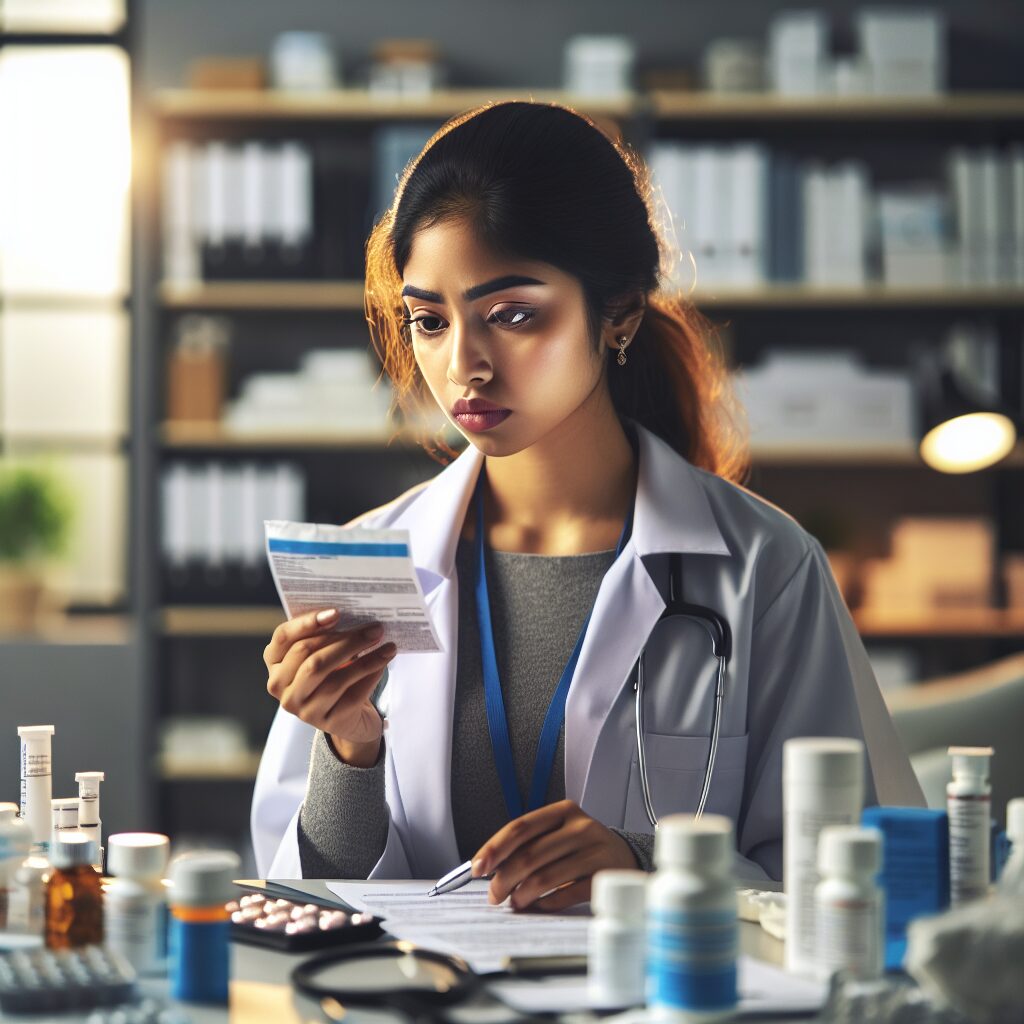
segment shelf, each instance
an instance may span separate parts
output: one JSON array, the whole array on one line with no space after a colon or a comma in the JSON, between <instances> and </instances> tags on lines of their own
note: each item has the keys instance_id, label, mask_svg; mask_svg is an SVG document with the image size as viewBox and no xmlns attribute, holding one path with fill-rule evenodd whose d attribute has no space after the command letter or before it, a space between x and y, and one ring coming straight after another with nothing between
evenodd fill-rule
<instances>
[{"instance_id":1,"label":"shelf","mask_svg":"<svg viewBox=\"0 0 1024 1024\"><path fill-rule=\"evenodd\" d=\"M753 446L752 461L755 468L761 467L826 468L832 467L855 468L884 468L919 469L935 473L923 461L914 447L909 445L872 445L839 447L786 444ZM1006 458L991 470L1024 468L1024 443L1020 443ZM949 474L952 480L957 474Z\"/></svg>"},{"instance_id":2,"label":"shelf","mask_svg":"<svg viewBox=\"0 0 1024 1024\"><path fill-rule=\"evenodd\" d=\"M121 613L64 614L56 612L42 617L35 632L23 634L0 633L0 643L7 644L12 643L54 645L126 646L131 642L134 626L131 616Z\"/></svg>"},{"instance_id":3,"label":"shelf","mask_svg":"<svg viewBox=\"0 0 1024 1024\"><path fill-rule=\"evenodd\" d=\"M363 310L363 281L305 281L241 281L180 284L165 282L160 285L160 302L165 308L182 310L201 309L228 311L243 310L323 310L328 311Z\"/></svg>"},{"instance_id":4,"label":"shelf","mask_svg":"<svg viewBox=\"0 0 1024 1024\"><path fill-rule=\"evenodd\" d=\"M598 116L625 117L645 113L660 121L803 121L838 120L868 122L947 122L1024 119L1024 94L1017 92L965 92L918 98L878 97L784 97L766 93L715 95L699 91L653 90L616 99L574 95L559 89L443 89L424 96L394 97L374 96L364 89L339 89L313 94L266 90L165 90L157 93L153 101L154 112L167 119L228 119L235 120L358 121L417 118L442 120L480 105L518 99L560 104Z\"/></svg>"},{"instance_id":5,"label":"shelf","mask_svg":"<svg viewBox=\"0 0 1024 1024\"><path fill-rule=\"evenodd\" d=\"M287 618L281 607L214 606L167 606L159 612L160 630L164 636L191 637L222 636L265 636L268 643L275 628Z\"/></svg>"},{"instance_id":6,"label":"shelf","mask_svg":"<svg viewBox=\"0 0 1024 1024\"><path fill-rule=\"evenodd\" d=\"M165 448L180 450L235 450L240 451L273 449L277 450L302 451L315 449L334 450L360 450L385 451L391 448L405 448L414 446L415 442L406 433L396 433L391 441L378 431L360 435L325 431L276 429L264 432L235 432L217 423L181 423L165 422L161 427L161 436Z\"/></svg>"},{"instance_id":7,"label":"shelf","mask_svg":"<svg viewBox=\"0 0 1024 1024\"><path fill-rule=\"evenodd\" d=\"M691 300L700 308L749 309L753 310L850 309L880 310L925 308L954 309L1024 309L1024 287L952 287L904 288L873 283L862 287L850 288L815 286L806 284L774 285L753 289L712 288L691 292Z\"/></svg>"},{"instance_id":8,"label":"shelf","mask_svg":"<svg viewBox=\"0 0 1024 1024\"><path fill-rule=\"evenodd\" d=\"M383 452L395 448L417 450L417 441L410 435L398 432L390 443L379 435L370 433L364 437L315 431L244 434L233 433L216 424L186 424L164 423L161 430L164 447L169 450L190 451L254 451L270 449L289 452L363 450ZM866 467L927 468L913 447L908 445L860 445L819 447L787 444L753 446L752 459L754 467ZM1024 445L1020 445L1013 453L994 469L1024 467ZM448 440L453 447L461 447L462 436L451 436Z\"/></svg>"},{"instance_id":9,"label":"shelf","mask_svg":"<svg viewBox=\"0 0 1024 1024\"><path fill-rule=\"evenodd\" d=\"M198 759L178 760L162 755L157 758L157 773L162 781L184 781L197 782L222 780L229 781L250 781L255 779L261 756L259 752L248 752L230 760L215 760L203 761Z\"/></svg>"},{"instance_id":10,"label":"shelf","mask_svg":"<svg viewBox=\"0 0 1024 1024\"><path fill-rule=\"evenodd\" d=\"M957 637L962 638L1024 637L1024 608L1008 609L966 608L962 609L938 609L896 613L861 609L854 612L853 617L863 638Z\"/></svg>"},{"instance_id":11,"label":"shelf","mask_svg":"<svg viewBox=\"0 0 1024 1024\"><path fill-rule=\"evenodd\" d=\"M1024 287L898 288L875 284L860 288L819 287L805 284L772 284L761 287L737 289L723 286L696 290L686 295L700 309L786 310L843 309L883 310L927 308L950 309L1024 309ZM160 286L160 303L167 310L272 311L364 311L364 283L360 280L338 281L301 281L241 281L180 284L165 282Z\"/></svg>"},{"instance_id":12,"label":"shelf","mask_svg":"<svg viewBox=\"0 0 1024 1024\"><path fill-rule=\"evenodd\" d=\"M759 466L800 467L859 466L912 468L916 466L925 467L914 447L907 445L851 445L846 447L824 446L819 447L791 444L753 445L752 452L752 461L755 468Z\"/></svg>"},{"instance_id":13,"label":"shelf","mask_svg":"<svg viewBox=\"0 0 1024 1024\"><path fill-rule=\"evenodd\" d=\"M593 115L617 117L631 116L637 108L638 98L634 96L610 99L573 95L560 90L538 89L461 89L439 90L421 97L374 96L364 89L339 89L316 93L292 93L274 90L163 90L154 97L155 113L167 119L208 119L325 121L339 120L366 121L417 118L443 120L477 106L509 100L525 100L561 104Z\"/></svg>"},{"instance_id":14,"label":"shelf","mask_svg":"<svg viewBox=\"0 0 1024 1024\"><path fill-rule=\"evenodd\" d=\"M1002 609L973 608L925 610L918 612L880 612L864 609L856 611L852 615L863 638L961 637L974 638L1003 637L1024 637L1024 609ZM227 636L265 636L268 642L273 629L285 618L280 609L270 607L228 608L197 606L166 607L161 614L164 635L180 637Z\"/></svg>"},{"instance_id":15,"label":"shelf","mask_svg":"<svg viewBox=\"0 0 1024 1024\"><path fill-rule=\"evenodd\" d=\"M766 121L836 121L891 122L1002 120L1024 119L1024 92L967 92L920 98L860 97L782 97L770 94L739 94L715 96L705 93L653 89L648 95L654 117L662 120L685 121L759 120Z\"/></svg>"}]
</instances>

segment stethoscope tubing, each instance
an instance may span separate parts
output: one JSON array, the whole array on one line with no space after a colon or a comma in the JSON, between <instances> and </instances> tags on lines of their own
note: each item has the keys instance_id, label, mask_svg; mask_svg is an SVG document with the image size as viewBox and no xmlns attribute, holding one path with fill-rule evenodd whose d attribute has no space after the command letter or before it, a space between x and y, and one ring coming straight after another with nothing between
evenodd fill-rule
<instances>
[{"instance_id":1,"label":"stethoscope tubing","mask_svg":"<svg viewBox=\"0 0 1024 1024\"><path fill-rule=\"evenodd\" d=\"M709 794L719 742L721 715L726 683L728 657L726 651L715 652L718 667L707 758L705 764L703 783L695 814L699 818L704 812ZM652 827L657 828L658 819L653 806L649 781L644 730L645 650L642 650L637 665L637 678L635 686L635 724L638 766L645 812ZM714 652L716 645L716 635L708 621L700 614L680 614L671 617L686 617L702 625L711 638Z\"/></svg>"}]
</instances>

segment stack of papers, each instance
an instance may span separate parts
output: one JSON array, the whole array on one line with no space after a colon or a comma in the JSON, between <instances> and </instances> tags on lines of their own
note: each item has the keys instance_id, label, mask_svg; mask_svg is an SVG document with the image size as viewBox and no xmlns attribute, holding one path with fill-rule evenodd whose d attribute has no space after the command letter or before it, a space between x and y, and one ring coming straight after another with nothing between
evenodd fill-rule
<instances>
[{"instance_id":1,"label":"stack of papers","mask_svg":"<svg viewBox=\"0 0 1024 1024\"><path fill-rule=\"evenodd\" d=\"M426 896L434 880L390 881L360 880L328 883L327 888L351 909L369 912L384 920L388 934L422 947L458 956L479 974L501 973L511 957L585 956L590 915L587 904L561 914L515 912L506 904L495 906L487 902L488 881L480 879L452 893L434 897ZM740 1013L744 1015L816 1013L824 1003L826 991L824 984L797 977L751 957L741 956L739 965ZM584 976L555 976L546 978L494 979L488 990L504 1002L520 1011L570 1012L592 1008Z\"/></svg>"}]
</instances>

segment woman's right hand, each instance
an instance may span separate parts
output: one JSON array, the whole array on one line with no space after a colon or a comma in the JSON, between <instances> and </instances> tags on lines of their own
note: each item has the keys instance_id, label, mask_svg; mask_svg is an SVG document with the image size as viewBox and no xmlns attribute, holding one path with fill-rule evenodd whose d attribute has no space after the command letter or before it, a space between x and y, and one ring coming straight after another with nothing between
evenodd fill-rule
<instances>
[{"instance_id":1,"label":"woman's right hand","mask_svg":"<svg viewBox=\"0 0 1024 1024\"><path fill-rule=\"evenodd\" d=\"M267 690L283 708L303 721L328 734L336 752L343 761L363 767L372 766L378 759L383 726L381 718L370 698L396 651L394 643L385 644L370 653L364 653L378 643L384 629L378 623L338 631L332 628L338 617L336 608L295 617L277 626L264 652L264 660L268 670Z\"/></svg>"}]
</instances>

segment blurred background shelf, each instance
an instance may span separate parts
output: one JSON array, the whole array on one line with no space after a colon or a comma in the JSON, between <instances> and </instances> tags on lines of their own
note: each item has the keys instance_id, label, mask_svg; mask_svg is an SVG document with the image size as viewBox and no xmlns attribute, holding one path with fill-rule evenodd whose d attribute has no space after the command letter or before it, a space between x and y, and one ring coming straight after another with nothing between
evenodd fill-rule
<instances>
[{"instance_id":1,"label":"blurred background shelf","mask_svg":"<svg viewBox=\"0 0 1024 1024\"><path fill-rule=\"evenodd\" d=\"M957 122L978 120L1024 119L1024 94L1013 91L952 93L937 97L905 98L879 97L783 97L761 94L716 96L703 93L668 90L653 90L648 97L654 117L679 121L719 121L728 120L906 122Z\"/></svg>"},{"instance_id":2,"label":"blurred background shelf","mask_svg":"<svg viewBox=\"0 0 1024 1024\"><path fill-rule=\"evenodd\" d=\"M719 96L699 91L652 90L616 99L598 99L545 88L440 90L424 97L381 97L359 89L339 89L312 95L271 90L163 90L153 97L153 111L166 119L296 120L308 121L404 119L411 117L443 119L487 102L522 99L563 104L596 115L627 118L639 114L676 121L768 120L799 121L840 120L874 122L962 121L1007 119L1024 121L1024 96L1018 92L962 92L933 98L843 97L781 97L760 94Z\"/></svg>"},{"instance_id":3,"label":"blurred background shelf","mask_svg":"<svg viewBox=\"0 0 1024 1024\"><path fill-rule=\"evenodd\" d=\"M250 782L255 779L260 759L260 751L251 751L244 755L229 760L223 759L205 761L191 758L184 760L165 756L156 759L157 773L163 782L192 782L197 783L219 781Z\"/></svg>"},{"instance_id":4,"label":"blurred background shelf","mask_svg":"<svg viewBox=\"0 0 1024 1024\"><path fill-rule=\"evenodd\" d=\"M272 90L162 90L153 97L153 110L165 119L229 119L233 121L265 120L330 121L376 121L415 118L443 120L481 104L519 99L564 104L591 114L616 117L632 116L638 109L640 97L630 95L615 99L574 96L561 90L517 88L513 89L437 89L431 95L396 97L375 95L363 89L339 89L320 92L313 95Z\"/></svg>"},{"instance_id":5,"label":"blurred background shelf","mask_svg":"<svg viewBox=\"0 0 1024 1024\"><path fill-rule=\"evenodd\" d=\"M854 619L862 636L866 638L896 637L901 638L993 638L1024 639L1024 609L963 608L959 609L936 609L910 613L895 613L861 609L854 612Z\"/></svg>"},{"instance_id":6,"label":"blurred background shelf","mask_svg":"<svg viewBox=\"0 0 1024 1024\"><path fill-rule=\"evenodd\" d=\"M364 435L323 431L293 430L282 428L258 432L252 431L234 431L219 424L165 422L161 427L160 434L164 447L170 450L228 450L243 451L273 449L300 451L315 449L373 451L385 451L389 449L415 449L415 439L405 432L398 432L390 438L377 431L368 432Z\"/></svg>"},{"instance_id":7,"label":"blurred background shelf","mask_svg":"<svg viewBox=\"0 0 1024 1024\"><path fill-rule=\"evenodd\" d=\"M1024 287L901 288L879 285L851 288L774 284L766 287L742 289L716 288L694 290L685 297L702 309L798 310L803 309L858 309L879 310L908 308L963 309L1024 309ZM323 311L363 311L363 281L252 281L206 282L189 285L163 282L160 287L160 303L168 310L262 311L266 310Z\"/></svg>"},{"instance_id":8,"label":"blurred background shelf","mask_svg":"<svg viewBox=\"0 0 1024 1024\"><path fill-rule=\"evenodd\" d=\"M214 283L206 282L188 285L163 282L160 288L160 302L167 310L189 310L194 309L217 310L325 310L330 311L363 310L363 281L231 281Z\"/></svg>"},{"instance_id":9,"label":"blurred background shelf","mask_svg":"<svg viewBox=\"0 0 1024 1024\"><path fill-rule=\"evenodd\" d=\"M173 637L262 636L269 642L270 635L286 617L280 606L272 607L175 606L162 608L159 613L159 628L163 636Z\"/></svg>"}]
</instances>

